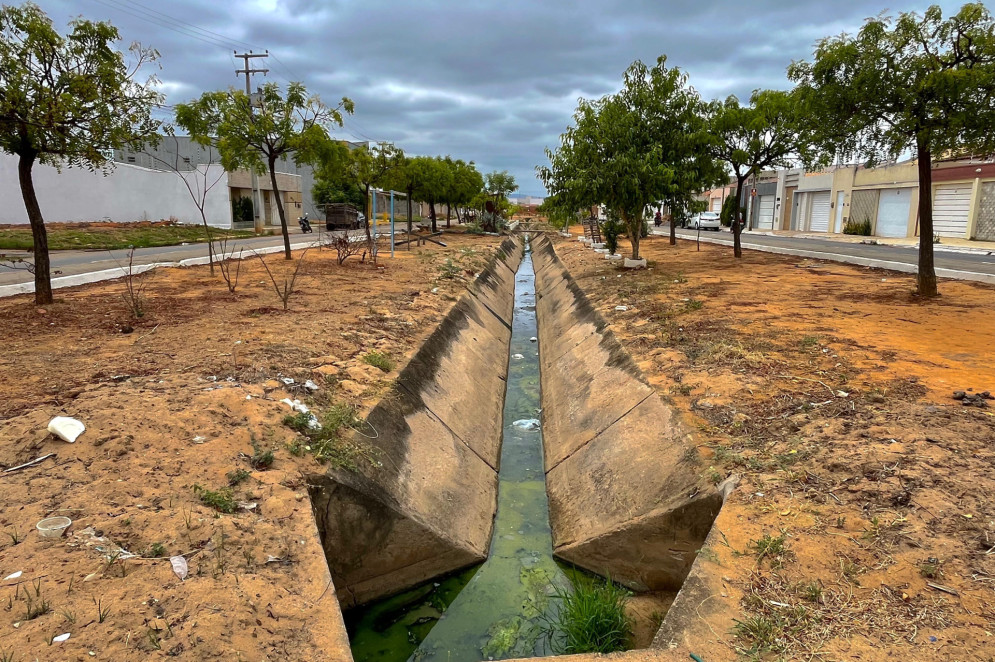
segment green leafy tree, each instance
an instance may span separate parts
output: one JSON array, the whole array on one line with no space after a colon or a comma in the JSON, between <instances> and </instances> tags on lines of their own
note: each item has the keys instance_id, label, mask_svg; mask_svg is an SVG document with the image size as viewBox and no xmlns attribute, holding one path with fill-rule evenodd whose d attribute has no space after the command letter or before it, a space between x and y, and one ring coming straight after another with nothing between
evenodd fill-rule
<instances>
[{"instance_id":1,"label":"green leafy tree","mask_svg":"<svg viewBox=\"0 0 995 662\"><path fill-rule=\"evenodd\" d=\"M392 144L385 142L378 142L373 147L363 146L350 152L350 164L347 168L363 188L365 216L367 220L365 226L367 241L371 247L371 254L375 257L371 232L372 211L370 207L370 188L379 188L389 182L392 172L405 164L403 152Z\"/></svg>"},{"instance_id":2,"label":"green leafy tree","mask_svg":"<svg viewBox=\"0 0 995 662\"><path fill-rule=\"evenodd\" d=\"M551 166L536 169L551 195L562 195L577 208L603 204L620 219L630 240L633 259L639 259L639 244L644 225L644 211L662 200L680 200L700 190L706 169L687 174L687 164L696 163L703 141L700 97L687 85L687 76L677 68L667 68L665 56L661 56L652 68L637 60L625 71L622 91L593 101L581 99L574 116L574 124L563 134L557 151L546 150Z\"/></svg>"},{"instance_id":3,"label":"green leafy tree","mask_svg":"<svg viewBox=\"0 0 995 662\"><path fill-rule=\"evenodd\" d=\"M418 156L408 160L405 168L406 174L412 184L411 193L414 198L429 203L432 232L437 232L437 221L436 204L444 201L452 180L453 173L441 157Z\"/></svg>"},{"instance_id":4,"label":"green leafy tree","mask_svg":"<svg viewBox=\"0 0 995 662\"><path fill-rule=\"evenodd\" d=\"M729 165L736 180L736 198L731 208L735 258L742 257L741 238L745 183L750 176L769 168L787 165L799 149L797 100L790 93L766 90L753 92L749 106L742 106L737 97L731 96L722 102L716 101L709 104L707 110L709 129L712 136L709 149L713 157Z\"/></svg>"},{"instance_id":5,"label":"green leafy tree","mask_svg":"<svg viewBox=\"0 0 995 662\"><path fill-rule=\"evenodd\" d=\"M316 95L309 95L303 83L291 82L284 94L276 83L265 84L260 88L255 107L249 96L238 90L206 92L199 99L176 106L176 121L196 142L206 145L215 144L220 154L222 164L227 171L243 168L269 175L283 234L286 260L292 259L287 219L276 177L276 162L285 157L292 158L296 164L321 162L322 156L337 145L328 134L328 124L342 125L342 112L353 112L353 102L344 97L336 108L327 107Z\"/></svg>"},{"instance_id":6,"label":"green leafy tree","mask_svg":"<svg viewBox=\"0 0 995 662\"><path fill-rule=\"evenodd\" d=\"M900 13L897 19L881 15L868 21L855 36L846 34L821 40L816 47L813 62L796 62L788 68L788 77L797 82L803 109L811 119L810 131L816 150L815 162L860 159L872 164L884 159L895 159L910 150L916 155L919 178L919 221L920 233L917 283L919 295L927 298L937 294L933 255L932 162L934 155L991 154L995 149L995 22L983 3L969 3L944 20L940 6L931 6L924 14Z\"/></svg>"},{"instance_id":7,"label":"green leafy tree","mask_svg":"<svg viewBox=\"0 0 995 662\"><path fill-rule=\"evenodd\" d=\"M485 175L485 187L487 191L501 199L505 199L511 193L519 189L514 177L506 170L502 171L494 171Z\"/></svg>"},{"instance_id":8,"label":"green leafy tree","mask_svg":"<svg viewBox=\"0 0 995 662\"><path fill-rule=\"evenodd\" d=\"M352 169L351 150L347 145L341 142L336 142L328 148L324 150L317 164L315 171L315 182L312 188L312 196L318 206L333 203L343 203L350 204L358 210L364 210L366 196L363 188L357 180Z\"/></svg>"},{"instance_id":9,"label":"green leafy tree","mask_svg":"<svg viewBox=\"0 0 995 662\"><path fill-rule=\"evenodd\" d=\"M39 6L29 3L19 6L0 6L0 151L17 156L19 185L33 235L35 296L37 305L53 302L48 242L43 216L34 187L32 170L35 163L108 171L113 165L107 156L113 149L125 146L139 151L147 140L154 140L159 123L150 117L151 110L163 101L155 74L145 76L144 71L159 58L157 51L133 43L127 57L113 47L120 38L118 30L109 23L74 19L67 34L62 36Z\"/></svg>"},{"instance_id":10,"label":"green leafy tree","mask_svg":"<svg viewBox=\"0 0 995 662\"><path fill-rule=\"evenodd\" d=\"M462 207L469 205L477 194L484 188L484 179L472 161L468 163L458 159L454 160L446 156L444 163L451 173L449 186L446 191L447 219L447 227L450 227L450 208L455 207L458 221L462 222L460 211Z\"/></svg>"}]
</instances>

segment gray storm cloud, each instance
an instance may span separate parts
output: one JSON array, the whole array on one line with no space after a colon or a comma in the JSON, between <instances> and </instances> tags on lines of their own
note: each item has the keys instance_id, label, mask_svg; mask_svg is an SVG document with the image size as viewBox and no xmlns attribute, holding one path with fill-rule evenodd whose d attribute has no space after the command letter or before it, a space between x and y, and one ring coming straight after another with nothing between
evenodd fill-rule
<instances>
[{"instance_id":1,"label":"gray storm cloud","mask_svg":"<svg viewBox=\"0 0 995 662\"><path fill-rule=\"evenodd\" d=\"M864 19L884 11L922 11L928 3L890 4L851 0L828 2L733 2L722 0L689 2L501 1L486 0L411 2L372 0L170 0L36 0L60 27L74 16L110 21L119 27L126 42L137 40L159 49L168 104L184 101L204 91L238 84L233 49L267 48L279 59L269 58L270 78L280 82L300 79L329 102L348 95L356 102L356 113L337 134L349 139L391 140L411 154L446 154L476 162L482 170L507 169L515 175L523 193L542 194L533 168L544 161L543 148L556 145L558 136L569 123L578 97L596 97L616 90L625 67L637 58L649 62L666 53L670 64L688 71L691 84L708 99L735 94L745 99L755 87L786 88L785 67L794 59L808 58L818 38L859 29ZM945 13L955 10L961 3L941 2Z\"/></svg>"}]
</instances>

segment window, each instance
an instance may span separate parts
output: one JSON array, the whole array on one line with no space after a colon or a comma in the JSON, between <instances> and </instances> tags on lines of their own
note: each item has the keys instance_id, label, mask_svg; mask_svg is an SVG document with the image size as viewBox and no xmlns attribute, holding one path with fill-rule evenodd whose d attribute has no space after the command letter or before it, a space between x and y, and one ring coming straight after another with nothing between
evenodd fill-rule
<instances>
[{"instance_id":1,"label":"window","mask_svg":"<svg viewBox=\"0 0 995 662\"><path fill-rule=\"evenodd\" d=\"M136 157L132 156L128 156L127 159L126 157L127 163L136 163Z\"/></svg>"}]
</instances>

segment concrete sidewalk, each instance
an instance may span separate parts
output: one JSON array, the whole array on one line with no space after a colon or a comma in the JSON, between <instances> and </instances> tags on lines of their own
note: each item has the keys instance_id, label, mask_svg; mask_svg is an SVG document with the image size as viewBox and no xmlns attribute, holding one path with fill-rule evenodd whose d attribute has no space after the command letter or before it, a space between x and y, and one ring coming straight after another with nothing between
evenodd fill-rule
<instances>
[{"instance_id":1,"label":"concrete sidewalk","mask_svg":"<svg viewBox=\"0 0 995 662\"><path fill-rule=\"evenodd\" d=\"M829 233L777 230L778 231L755 230L743 232L742 237L745 241L747 237L755 236L792 237L871 245L896 246L918 248L919 242L919 237L905 238L887 238ZM987 255L995 255L995 242L942 237L940 243L934 245L934 251L941 252L975 252Z\"/></svg>"}]
</instances>

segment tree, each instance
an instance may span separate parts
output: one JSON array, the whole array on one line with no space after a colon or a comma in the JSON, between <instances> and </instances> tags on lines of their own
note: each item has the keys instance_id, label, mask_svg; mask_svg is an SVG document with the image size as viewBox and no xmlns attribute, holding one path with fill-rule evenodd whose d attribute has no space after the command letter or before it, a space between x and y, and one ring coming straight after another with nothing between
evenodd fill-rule
<instances>
[{"instance_id":1,"label":"tree","mask_svg":"<svg viewBox=\"0 0 995 662\"><path fill-rule=\"evenodd\" d=\"M917 283L919 296L932 297L938 293L933 259L932 158L937 154L995 153L995 25L990 12L980 3L969 3L945 20L939 6L931 6L924 14L900 13L896 19L882 15L867 21L855 37L846 34L821 40L815 50L813 62L794 62L788 69L789 78L798 83L797 89L805 111L812 119L810 128L818 161L860 159L872 164L883 159L896 159L909 150L914 150L919 172L919 253Z\"/></svg>"},{"instance_id":2,"label":"tree","mask_svg":"<svg viewBox=\"0 0 995 662\"><path fill-rule=\"evenodd\" d=\"M485 175L485 187L488 192L498 197L498 199L504 199L511 193L519 189L514 177L506 170L503 171L494 171Z\"/></svg>"},{"instance_id":3,"label":"tree","mask_svg":"<svg viewBox=\"0 0 995 662\"><path fill-rule=\"evenodd\" d=\"M443 159L439 157L418 156L408 160L405 168L406 174L412 184L411 193L415 198L430 204L430 213L432 232L437 232L437 217L435 205L444 200L452 178L452 172L445 164Z\"/></svg>"},{"instance_id":4,"label":"tree","mask_svg":"<svg viewBox=\"0 0 995 662\"><path fill-rule=\"evenodd\" d=\"M460 209L470 204L474 198L484 187L484 179L472 161L468 163L458 159L454 161L448 157L444 160L451 173L451 181L446 193L447 215L447 227L449 227L449 207L455 207L458 221L462 222Z\"/></svg>"},{"instance_id":5,"label":"tree","mask_svg":"<svg viewBox=\"0 0 995 662\"><path fill-rule=\"evenodd\" d=\"M127 146L140 151L145 141L154 138L159 123L151 118L151 110L163 101L155 74L140 78L144 69L158 59L157 51L132 43L129 59L113 47L120 38L118 30L108 23L78 19L71 21L69 34L60 36L43 10L30 2L18 7L0 5L0 151L17 156L19 183L33 238L35 294L36 304L52 303L50 260L44 219L34 187L32 172L34 163L107 171L114 166L107 155L114 149Z\"/></svg>"},{"instance_id":6,"label":"tree","mask_svg":"<svg viewBox=\"0 0 995 662\"><path fill-rule=\"evenodd\" d=\"M343 203L350 204L358 210L365 210L366 197L363 188L358 182L351 167L351 150L343 142L336 142L324 151L315 170L315 183L312 188L312 197L317 205L323 205L333 203Z\"/></svg>"},{"instance_id":7,"label":"tree","mask_svg":"<svg viewBox=\"0 0 995 662\"><path fill-rule=\"evenodd\" d=\"M286 260L292 259L287 220L276 177L276 164L281 158L290 157L298 164L320 162L322 155L334 147L326 126L330 124L342 125L342 112L353 113L353 102L344 96L336 108L327 107L318 96L309 95L303 83L291 82L284 96L277 83L268 83L259 88L258 99L251 100L244 92L233 89L204 93L199 99L176 106L176 121L200 144L209 144L215 141L225 170L245 168L269 175L283 234Z\"/></svg>"},{"instance_id":8,"label":"tree","mask_svg":"<svg viewBox=\"0 0 995 662\"><path fill-rule=\"evenodd\" d=\"M201 146L206 158L196 166L188 168L180 155L179 141L172 127L167 127L167 134L173 144L172 158L164 158L154 151L146 150L146 154L162 166L174 173L184 184L192 201L200 213L208 245L209 262L211 275L215 276L214 257L214 247L209 224L206 217L206 204L209 193L224 177L226 173L223 168L212 173L211 166L215 164L216 151L213 145Z\"/></svg>"},{"instance_id":9,"label":"tree","mask_svg":"<svg viewBox=\"0 0 995 662\"><path fill-rule=\"evenodd\" d=\"M799 149L796 100L789 92L769 91L754 91L749 106L742 106L736 96L730 96L723 102L716 101L709 104L707 110L709 128L712 138L708 148L713 157L729 165L736 180L736 194L733 218L734 257L742 257L741 239L744 184L749 177L765 169L786 165Z\"/></svg>"},{"instance_id":10,"label":"tree","mask_svg":"<svg viewBox=\"0 0 995 662\"><path fill-rule=\"evenodd\" d=\"M680 200L700 190L704 172L684 172L689 163L696 163L702 144L700 98L687 84L687 76L677 68L667 68L665 55L652 68L637 60L625 71L622 91L594 101L581 100L574 115L574 123L561 137L561 143L555 152L546 149L551 166L538 168L538 174L552 195L563 195L566 201L577 208L603 204L622 220L630 240L633 259L639 259L639 239L644 226L643 215L648 207L662 200Z\"/></svg>"}]
</instances>

